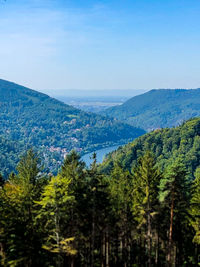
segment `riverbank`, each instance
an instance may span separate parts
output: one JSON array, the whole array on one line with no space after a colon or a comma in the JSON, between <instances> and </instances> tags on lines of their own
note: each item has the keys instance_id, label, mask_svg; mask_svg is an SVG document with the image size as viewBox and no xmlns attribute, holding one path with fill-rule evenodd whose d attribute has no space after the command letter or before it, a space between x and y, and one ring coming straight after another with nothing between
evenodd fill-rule
<instances>
[{"instance_id":1,"label":"riverbank","mask_svg":"<svg viewBox=\"0 0 200 267\"><path fill-rule=\"evenodd\" d=\"M121 146L123 146L123 144L119 145L117 145L108 147L94 151L86 154L82 156L82 160L87 164L85 165L89 167L93 160L92 161L92 157L93 153L96 153L97 159L97 163L102 163L107 154L116 150Z\"/></svg>"}]
</instances>

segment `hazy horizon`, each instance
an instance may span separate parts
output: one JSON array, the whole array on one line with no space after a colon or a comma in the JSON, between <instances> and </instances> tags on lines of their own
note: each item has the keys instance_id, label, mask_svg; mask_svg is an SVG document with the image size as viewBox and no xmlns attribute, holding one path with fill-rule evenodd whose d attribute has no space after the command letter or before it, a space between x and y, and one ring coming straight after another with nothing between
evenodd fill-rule
<instances>
[{"instance_id":1,"label":"hazy horizon","mask_svg":"<svg viewBox=\"0 0 200 267\"><path fill-rule=\"evenodd\" d=\"M64 90L69 90L70 88L96 90L103 88L111 89L116 88L120 90L125 89L148 90L155 88L196 88L200 87L199 66L200 56L199 52L200 40L199 30L200 18L199 14L200 6L200 1L172 0L167 1L129 0L125 2L121 0L100 1L82 0L75 1L69 0L47 0L43 2L36 0L10 0L0 1L0 54L1 58L0 65L0 78L15 82L39 91Z\"/></svg>"}]
</instances>

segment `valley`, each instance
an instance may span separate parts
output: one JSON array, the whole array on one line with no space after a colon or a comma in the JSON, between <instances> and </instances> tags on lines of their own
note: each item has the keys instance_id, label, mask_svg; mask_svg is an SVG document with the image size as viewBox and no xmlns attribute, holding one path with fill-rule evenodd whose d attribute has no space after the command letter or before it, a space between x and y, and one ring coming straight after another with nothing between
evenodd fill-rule
<instances>
[{"instance_id":1,"label":"valley","mask_svg":"<svg viewBox=\"0 0 200 267\"><path fill-rule=\"evenodd\" d=\"M200 62L200 1L178 0L159 1L135 0L102 0L44 0L0 0L0 267L200 267Z\"/></svg>"},{"instance_id":2,"label":"valley","mask_svg":"<svg viewBox=\"0 0 200 267\"><path fill-rule=\"evenodd\" d=\"M87 112L99 113L107 109L107 108L123 104L126 101L132 97L141 94L148 90L118 90L120 89L114 90L105 90L101 89L103 90L55 90L57 91L51 90L47 91L48 94L53 97L69 105L70 105Z\"/></svg>"},{"instance_id":3,"label":"valley","mask_svg":"<svg viewBox=\"0 0 200 267\"><path fill-rule=\"evenodd\" d=\"M94 157L90 166L86 166L78 153L73 150L66 157L55 175L42 171L43 161L32 149L27 150L16 166L16 173L10 173L8 180L0 175L0 209L1 213L0 222L1 235L0 241L4 248L0 255L1 262L11 263L21 267L31 261L31 266L63 266L66 261L68 266L73 264L77 266L92 265L93 261L101 263L103 257L108 257L109 266L119 266L122 262L130 265L145 266L150 259L154 267L156 261L161 266L165 266L168 262L173 264L178 261L181 267L183 262L190 266L197 266L198 258L199 234L200 224L199 220L200 160L200 117L189 120L175 128L158 129L137 138L132 142L124 146L112 147L115 151L110 153L102 164L97 164L98 158ZM171 228L173 244L168 249L169 239L167 230ZM10 144L3 141L5 151L11 149L14 144ZM109 250L100 250L105 246L109 246ZM147 246L149 238L151 242L151 247ZM99 152L109 152L109 148ZM173 255L174 248L179 252ZM151 236L147 235L150 228ZM168 253L172 255L168 260ZM160 256L156 257L157 250ZM58 242L54 241L59 238Z\"/></svg>"},{"instance_id":4,"label":"valley","mask_svg":"<svg viewBox=\"0 0 200 267\"><path fill-rule=\"evenodd\" d=\"M81 155L103 148L119 144L128 142L141 135L145 132L144 130L122 123L114 119L109 119L104 116L85 112L59 101L44 94L4 80L0 80L0 136L12 142L19 143L19 147L24 151L30 147L34 147L44 159L45 169L54 173L59 167L68 153L73 149L80 153ZM2 170L3 174L6 174L6 166ZM11 161L16 164L18 161ZM11 162L9 171L12 165Z\"/></svg>"},{"instance_id":5,"label":"valley","mask_svg":"<svg viewBox=\"0 0 200 267\"><path fill-rule=\"evenodd\" d=\"M173 111L180 116L180 123L186 115L193 116L198 108L198 91L151 91L135 98L146 98L147 104L133 98L118 106L105 109L106 116L80 110L41 93L0 79L1 110L0 131L0 192L1 212L0 227L1 231L0 242L5 247L0 255L0 264L5 260L6 264L21 267L32 261L31 266L64 266L64 262L78 266L91 266L93 261L100 263L103 257L109 257L110 266L120 266L121 262L143 266L150 260L164 266L166 262L184 261L190 266L196 266L198 252L194 249L199 243L199 203L200 129L200 118L191 118L178 126L154 129L144 128L150 132L146 133L142 128L131 126L129 119L120 117L124 122L107 116L114 110L129 106L126 104L135 101L135 106L130 105L132 112L139 114L139 104L143 103L143 115L148 114L149 118L144 121L145 125L151 122L162 122L164 127L163 114L171 114L166 112L169 104L174 101L178 102L181 98L173 98L174 94L193 94L192 100L188 98L186 108L179 114L176 104ZM169 252L166 248L169 241L165 231L173 226L173 243L170 248L171 254L175 248L180 252L170 260L166 259ZM164 113L148 111L155 103L160 104ZM163 93L168 95L168 105L164 104L165 100L160 97ZM175 224L168 223L173 211ZM109 251L104 252L100 247L109 246ZM148 228L152 228L150 237L146 234ZM166 116L166 126L171 118ZM155 258L158 249L160 254L159 258ZM152 247L146 247L150 239ZM88 102L78 99L84 105ZM97 105L93 110L98 113ZM186 242L181 240L183 234ZM173 123L177 123L175 115ZM187 112L189 107L194 109ZM140 239L145 245L141 246ZM173 206L171 200L174 195Z\"/></svg>"},{"instance_id":6,"label":"valley","mask_svg":"<svg viewBox=\"0 0 200 267\"><path fill-rule=\"evenodd\" d=\"M155 129L177 126L181 124L185 121L191 118L200 116L200 89L160 89L156 90L151 90L143 94L131 98L121 105L115 107L111 107L101 113L113 118L116 118L121 121L128 123L133 126L137 127L139 126L147 131L151 131Z\"/></svg>"}]
</instances>

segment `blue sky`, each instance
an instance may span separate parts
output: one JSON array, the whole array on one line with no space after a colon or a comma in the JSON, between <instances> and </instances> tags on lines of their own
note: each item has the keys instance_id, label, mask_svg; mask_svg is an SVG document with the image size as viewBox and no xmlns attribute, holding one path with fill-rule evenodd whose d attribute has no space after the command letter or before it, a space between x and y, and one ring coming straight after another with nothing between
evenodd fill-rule
<instances>
[{"instance_id":1,"label":"blue sky","mask_svg":"<svg viewBox=\"0 0 200 267\"><path fill-rule=\"evenodd\" d=\"M16 82L43 91L53 89L140 89L163 88L195 88L200 87L200 0L115 0L111 1L81 0L0 0L0 78Z\"/></svg>"}]
</instances>

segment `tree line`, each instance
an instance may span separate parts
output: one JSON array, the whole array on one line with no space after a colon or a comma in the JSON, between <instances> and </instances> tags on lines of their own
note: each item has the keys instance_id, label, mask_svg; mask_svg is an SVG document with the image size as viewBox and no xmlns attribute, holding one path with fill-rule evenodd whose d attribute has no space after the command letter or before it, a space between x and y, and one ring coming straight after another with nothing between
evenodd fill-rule
<instances>
[{"instance_id":1,"label":"tree line","mask_svg":"<svg viewBox=\"0 0 200 267\"><path fill-rule=\"evenodd\" d=\"M156 163L154 155L148 150L139 159L131 171L123 169L120 162L115 162L110 173L104 174L97 165L95 153L90 168L86 168L85 164L77 153L73 151L65 158L64 162L56 176L43 174L42 165L36 153L31 148L21 159L16 169L17 173L11 173L6 181L0 176L0 266L23 266L27 267L38 266L58 267L67 266L113 267L152 266L198 266L200 253L200 168L196 168L195 177L193 181L182 159L177 156L177 159L161 171Z\"/></svg>"}]
</instances>

